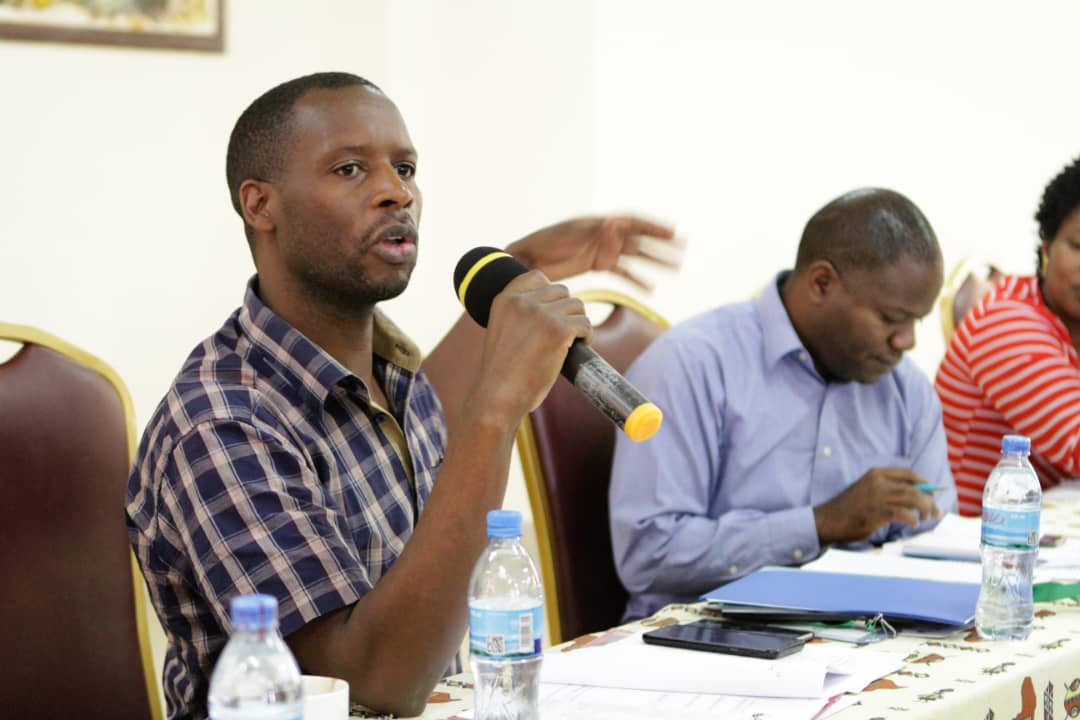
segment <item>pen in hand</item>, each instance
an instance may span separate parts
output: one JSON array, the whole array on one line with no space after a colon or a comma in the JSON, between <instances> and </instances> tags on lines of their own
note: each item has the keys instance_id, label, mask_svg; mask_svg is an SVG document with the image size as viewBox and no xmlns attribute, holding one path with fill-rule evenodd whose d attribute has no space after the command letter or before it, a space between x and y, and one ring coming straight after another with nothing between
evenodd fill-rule
<instances>
[{"instance_id":1,"label":"pen in hand","mask_svg":"<svg viewBox=\"0 0 1080 720\"><path fill-rule=\"evenodd\" d=\"M913 486L918 490L927 493L933 494L944 490L944 487L928 483L917 483Z\"/></svg>"}]
</instances>

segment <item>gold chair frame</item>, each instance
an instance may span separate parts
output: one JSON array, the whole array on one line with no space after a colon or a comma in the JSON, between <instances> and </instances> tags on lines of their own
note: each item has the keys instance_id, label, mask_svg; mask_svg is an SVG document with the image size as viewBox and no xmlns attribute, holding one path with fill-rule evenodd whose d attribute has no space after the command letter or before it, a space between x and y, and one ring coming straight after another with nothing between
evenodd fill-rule
<instances>
[{"instance_id":1,"label":"gold chair frame","mask_svg":"<svg viewBox=\"0 0 1080 720\"><path fill-rule=\"evenodd\" d=\"M112 386L119 396L125 418L129 463L134 456L136 448L135 418L133 404L126 386L116 372L101 359L55 336L36 328L17 324L0 322L0 339L47 348L80 364L104 377ZM141 571L133 551L129 551L132 574L132 591L134 595L135 618L146 689L153 720L162 720L163 712L159 700L158 684L153 664L149 631L149 613Z\"/></svg>"},{"instance_id":2,"label":"gold chair frame","mask_svg":"<svg viewBox=\"0 0 1080 720\"><path fill-rule=\"evenodd\" d=\"M545 613L552 644L558 644L569 639L564 637L558 598L558 584L555 571L555 540L551 520L550 504L531 420L527 415L518 428L516 440L536 532L539 560L545 596ZM637 300L621 292L604 289L592 289L576 293L575 297L586 303L603 303L615 306L625 306L665 329L670 328L670 323L663 317Z\"/></svg>"}]
</instances>

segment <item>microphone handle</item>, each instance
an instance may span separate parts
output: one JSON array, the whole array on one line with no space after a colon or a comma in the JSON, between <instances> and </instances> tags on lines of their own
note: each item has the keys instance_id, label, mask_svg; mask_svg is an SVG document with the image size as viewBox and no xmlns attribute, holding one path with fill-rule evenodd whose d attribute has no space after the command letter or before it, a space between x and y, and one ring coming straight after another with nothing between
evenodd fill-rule
<instances>
[{"instance_id":1,"label":"microphone handle","mask_svg":"<svg viewBox=\"0 0 1080 720\"><path fill-rule=\"evenodd\" d=\"M651 405L645 397L615 369L580 339L575 339L568 353L561 372L592 404L622 429L626 430L626 422L636 409L646 405Z\"/></svg>"}]
</instances>

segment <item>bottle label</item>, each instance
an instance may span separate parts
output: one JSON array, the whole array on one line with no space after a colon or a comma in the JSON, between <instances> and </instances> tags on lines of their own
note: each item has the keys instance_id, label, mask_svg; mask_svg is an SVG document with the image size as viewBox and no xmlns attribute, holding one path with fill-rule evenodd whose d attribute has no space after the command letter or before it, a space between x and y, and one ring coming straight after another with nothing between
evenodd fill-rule
<instances>
[{"instance_id":1,"label":"bottle label","mask_svg":"<svg viewBox=\"0 0 1080 720\"><path fill-rule=\"evenodd\" d=\"M983 506L982 514L982 543L994 547L1020 549L1034 549L1038 547L1040 514L1038 510L1008 510Z\"/></svg>"},{"instance_id":2,"label":"bottle label","mask_svg":"<svg viewBox=\"0 0 1080 720\"><path fill-rule=\"evenodd\" d=\"M469 607L470 652L476 655L494 658L522 658L538 656L541 652L542 606L538 605L534 607L510 610L481 608L473 606Z\"/></svg>"}]
</instances>

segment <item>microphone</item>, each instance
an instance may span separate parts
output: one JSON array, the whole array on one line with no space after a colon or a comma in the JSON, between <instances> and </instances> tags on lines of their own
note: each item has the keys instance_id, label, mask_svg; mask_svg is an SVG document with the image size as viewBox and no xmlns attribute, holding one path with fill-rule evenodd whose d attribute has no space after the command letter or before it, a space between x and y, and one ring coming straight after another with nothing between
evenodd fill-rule
<instances>
[{"instance_id":1,"label":"microphone","mask_svg":"<svg viewBox=\"0 0 1080 720\"><path fill-rule=\"evenodd\" d=\"M662 412L656 405L650 402L616 370L580 339L575 339L569 350L561 372L585 397L636 442L647 440L658 430L662 421ZM492 300L516 277L527 272L528 268L506 252L490 247L477 247L465 254L457 264L454 274L454 284L459 300L471 317L482 327L487 327Z\"/></svg>"}]
</instances>

